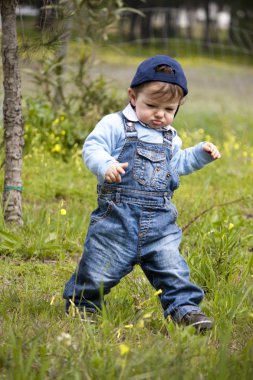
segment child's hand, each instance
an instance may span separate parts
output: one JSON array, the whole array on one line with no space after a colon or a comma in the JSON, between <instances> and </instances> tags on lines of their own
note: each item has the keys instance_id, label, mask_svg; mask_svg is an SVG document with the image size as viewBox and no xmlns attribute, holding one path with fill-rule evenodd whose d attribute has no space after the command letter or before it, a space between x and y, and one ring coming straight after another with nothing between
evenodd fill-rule
<instances>
[{"instance_id":1,"label":"child's hand","mask_svg":"<svg viewBox=\"0 0 253 380\"><path fill-rule=\"evenodd\" d=\"M119 183L120 181L121 183L121 174L125 174L125 172L124 167L125 169L128 165L128 163L127 162L123 163L115 162L109 166L105 174L105 180L110 183L115 182Z\"/></svg>"},{"instance_id":2,"label":"child's hand","mask_svg":"<svg viewBox=\"0 0 253 380\"><path fill-rule=\"evenodd\" d=\"M221 155L219 151L215 145L211 143L207 142L203 144L203 150L211 155L211 157L215 160L220 158L221 156Z\"/></svg>"}]
</instances>

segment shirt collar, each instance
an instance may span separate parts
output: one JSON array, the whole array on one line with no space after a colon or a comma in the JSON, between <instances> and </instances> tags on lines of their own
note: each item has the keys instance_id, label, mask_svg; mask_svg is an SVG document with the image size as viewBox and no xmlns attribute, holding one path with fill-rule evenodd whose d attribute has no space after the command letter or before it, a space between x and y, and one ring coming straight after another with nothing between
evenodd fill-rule
<instances>
[{"instance_id":1,"label":"shirt collar","mask_svg":"<svg viewBox=\"0 0 253 380\"><path fill-rule=\"evenodd\" d=\"M133 108L130 103L129 103L122 112L124 116L125 116L127 120L134 122L139 122L139 121L136 114L134 109Z\"/></svg>"},{"instance_id":2,"label":"shirt collar","mask_svg":"<svg viewBox=\"0 0 253 380\"><path fill-rule=\"evenodd\" d=\"M153 129L146 124L140 121L137 116L134 109L131 105L130 103L129 103L122 112L126 119L133 122L138 122L143 126L150 129ZM172 130L174 136L176 134L176 130L171 126L169 125L155 130L160 131L165 131Z\"/></svg>"}]
</instances>

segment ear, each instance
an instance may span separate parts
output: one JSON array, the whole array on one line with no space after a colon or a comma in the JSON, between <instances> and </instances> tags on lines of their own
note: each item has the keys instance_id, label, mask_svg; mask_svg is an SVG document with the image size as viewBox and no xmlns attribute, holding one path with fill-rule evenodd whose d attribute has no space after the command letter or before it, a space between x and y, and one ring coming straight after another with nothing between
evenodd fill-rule
<instances>
[{"instance_id":1,"label":"ear","mask_svg":"<svg viewBox=\"0 0 253 380\"><path fill-rule=\"evenodd\" d=\"M129 100L133 107L134 106L136 105L136 94L135 92L132 88L128 88L128 92Z\"/></svg>"}]
</instances>

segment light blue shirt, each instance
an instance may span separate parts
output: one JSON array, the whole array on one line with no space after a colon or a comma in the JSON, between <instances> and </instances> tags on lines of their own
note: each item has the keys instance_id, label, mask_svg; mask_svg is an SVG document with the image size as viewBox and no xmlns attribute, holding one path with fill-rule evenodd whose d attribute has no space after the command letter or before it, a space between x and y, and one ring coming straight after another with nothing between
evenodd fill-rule
<instances>
[{"instance_id":1,"label":"light blue shirt","mask_svg":"<svg viewBox=\"0 0 253 380\"><path fill-rule=\"evenodd\" d=\"M114 113L104 116L98 123L94 129L89 135L86 140L83 147L82 153L85 164L93 174L97 176L99 185L104 182L105 174L108 168L112 163L116 162L125 142L125 133L123 120L120 113ZM168 126L163 129L171 129L173 133L172 147L173 151L171 162L171 166L180 176L189 174L201 168L213 160L211 156L203 150L204 141L192 147L181 150L182 141L173 127ZM139 121L135 112L131 105L129 104L122 112L129 121L135 122L135 127L137 131L139 139L146 142L157 144L163 143L163 131L151 128Z\"/></svg>"}]
</instances>

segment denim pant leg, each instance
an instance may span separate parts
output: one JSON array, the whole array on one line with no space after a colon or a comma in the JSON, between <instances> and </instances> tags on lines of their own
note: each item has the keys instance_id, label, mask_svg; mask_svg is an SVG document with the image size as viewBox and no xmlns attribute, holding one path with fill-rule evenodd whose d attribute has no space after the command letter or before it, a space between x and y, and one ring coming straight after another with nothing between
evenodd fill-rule
<instances>
[{"instance_id":1,"label":"denim pant leg","mask_svg":"<svg viewBox=\"0 0 253 380\"><path fill-rule=\"evenodd\" d=\"M110 211L106 214L97 212L94 217L92 217L85 242L84 252L76 272L72 276L66 285L63 297L66 299L72 299L76 306L81 307L85 307L87 311L95 311L100 308L103 301L103 296L109 293L112 287L119 283L120 279L132 271L135 257L135 250L131 247L136 245L136 239L132 238L128 235L127 228L132 226L128 223L132 216L128 216L128 208L123 205L119 206L110 202ZM124 213L125 218L122 217Z\"/></svg>"},{"instance_id":2,"label":"denim pant leg","mask_svg":"<svg viewBox=\"0 0 253 380\"><path fill-rule=\"evenodd\" d=\"M188 265L179 252L179 247L181 240L181 231L172 218L163 219L165 214L161 216L159 213L153 217L153 223L149 223L151 227L147 233L146 237L143 241L142 250L142 261L141 266L143 270L150 282L157 290L161 289L160 301L164 310L165 319L168 315L172 314L174 319L179 322L186 313L193 311L200 311L199 304L203 298L204 294L202 289L190 282ZM166 225L165 221L172 221Z\"/></svg>"}]
</instances>

